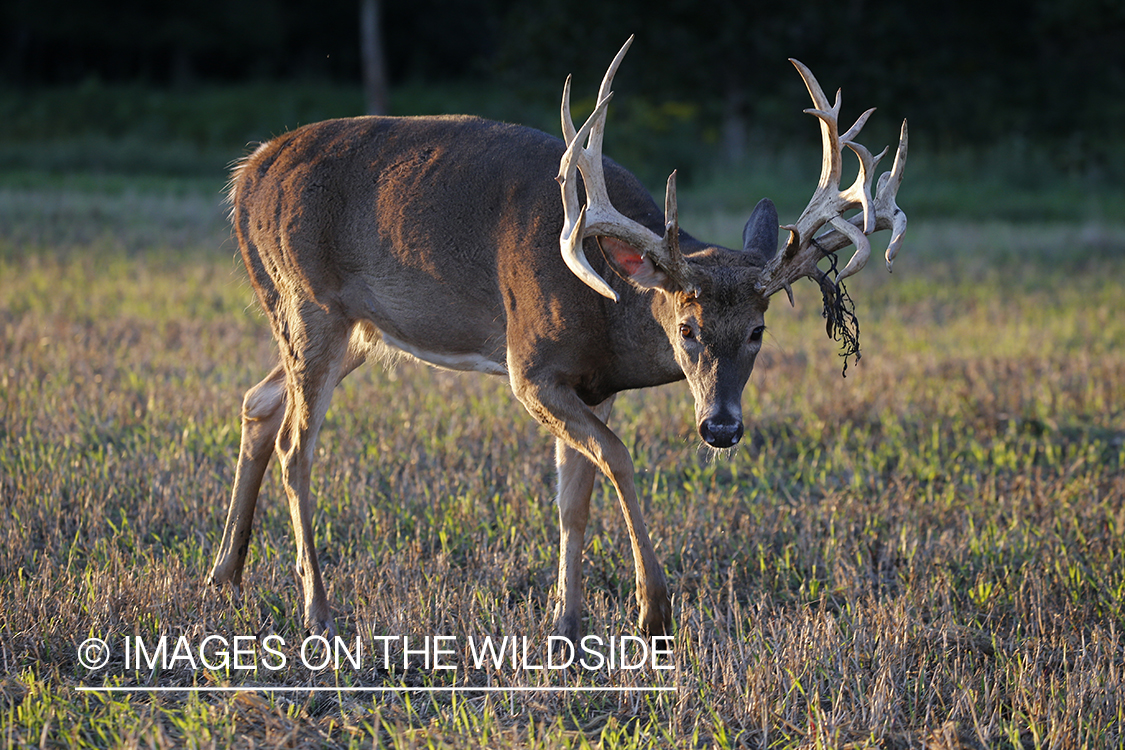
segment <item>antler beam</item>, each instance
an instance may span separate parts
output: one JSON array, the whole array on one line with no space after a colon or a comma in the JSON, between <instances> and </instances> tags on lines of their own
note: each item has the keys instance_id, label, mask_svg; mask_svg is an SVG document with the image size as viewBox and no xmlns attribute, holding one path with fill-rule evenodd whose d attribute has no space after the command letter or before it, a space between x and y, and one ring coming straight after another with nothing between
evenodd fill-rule
<instances>
[{"instance_id":1,"label":"antler beam","mask_svg":"<svg viewBox=\"0 0 1125 750\"><path fill-rule=\"evenodd\" d=\"M819 281L824 274L815 267L821 258L854 243L856 250L835 281L839 282L862 269L870 256L869 234L884 229L893 229L892 237L885 254L888 272L901 245L907 222L906 215L895 203L898 189L902 181L908 149L907 123L903 122L893 168L879 177L874 198L870 190L876 168L887 149L875 156L855 139L874 109L867 109L843 135L839 134L840 91L831 105L810 70L797 60L791 59L805 83L814 104L813 108L804 110L820 119L823 148L823 158L820 180L808 205L794 224L783 226L791 232L786 247L764 268L757 290L765 296L772 295L805 275ZM861 164L853 185L840 191L839 184L842 173L842 152L845 145L856 154ZM842 214L860 208L858 214L846 220ZM815 236L826 224L833 229L819 237Z\"/></svg>"},{"instance_id":2,"label":"antler beam","mask_svg":"<svg viewBox=\"0 0 1125 750\"><path fill-rule=\"evenodd\" d=\"M567 148L561 160L557 181L561 187L564 210L564 223L560 237L560 245L563 258L570 270L595 291L616 302L619 296L591 266L583 251L583 239L592 236L604 236L619 239L646 255L684 289L693 289L692 274L680 253L676 198L676 172L670 174L666 189L665 212L665 231L663 237L617 211L610 202L603 173L602 150L607 107L613 95L611 88L613 78L633 39L632 35L616 55L602 81L595 109L580 129L575 129L570 112L570 76L565 81L561 109L562 129ZM579 204L577 175L580 169L585 188L586 205Z\"/></svg>"}]
</instances>

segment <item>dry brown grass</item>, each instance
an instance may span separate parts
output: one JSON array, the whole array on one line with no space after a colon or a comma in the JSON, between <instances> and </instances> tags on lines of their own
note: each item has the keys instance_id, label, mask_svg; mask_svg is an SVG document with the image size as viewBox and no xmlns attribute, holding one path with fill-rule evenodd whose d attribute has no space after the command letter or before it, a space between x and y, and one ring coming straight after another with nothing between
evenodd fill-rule
<instances>
[{"instance_id":1,"label":"dry brown grass","mask_svg":"<svg viewBox=\"0 0 1125 750\"><path fill-rule=\"evenodd\" d=\"M280 487L266 480L241 603L201 585L222 525L237 446L239 398L273 363L272 345L238 267L211 199L25 194L0 216L0 642L2 738L9 746L461 746L1030 747L1118 747L1125 744L1125 503L1125 317L1122 312L1122 232L1116 228L920 226L890 280L874 266L855 281L865 357L845 378L817 317L813 287L798 289L798 310L775 304L766 351L744 399L752 434L739 451L718 458L699 449L682 386L623 396L612 423L633 449L652 533L675 593L676 668L671 674L543 675L492 669L458 674L458 684L678 685L674 694L373 695L344 693L90 694L75 689L119 678L124 684L443 685L450 676L422 669L311 674L297 667L253 676L179 668L151 674L124 669L119 652L105 669L90 674L77 662L76 647L87 637L277 633L293 643L301 639L289 524ZM318 545L344 635L525 635L539 643L547 633L557 541L549 441L498 380L403 365L357 371L337 393L315 464ZM633 634L631 563L622 519L606 487L598 488L587 547L588 633ZM150 245L162 222L178 228L173 250Z\"/></svg>"}]
</instances>

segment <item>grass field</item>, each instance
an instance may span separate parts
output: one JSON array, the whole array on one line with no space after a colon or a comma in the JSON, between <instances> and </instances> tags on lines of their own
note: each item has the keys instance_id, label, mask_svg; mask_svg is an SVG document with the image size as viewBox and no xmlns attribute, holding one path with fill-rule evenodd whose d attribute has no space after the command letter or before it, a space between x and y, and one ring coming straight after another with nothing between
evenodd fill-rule
<instances>
[{"instance_id":1,"label":"grass field","mask_svg":"<svg viewBox=\"0 0 1125 750\"><path fill-rule=\"evenodd\" d=\"M1125 423L1125 225L1107 219L1051 224L946 220L916 221L892 277L875 262L849 285L862 326L863 360L840 377L841 362L823 330L815 287L798 284L796 310L776 300L765 347L744 398L749 437L730 455L710 456L693 433L690 396L683 385L621 396L611 423L633 450L649 528L669 576L677 625L673 670L589 674L540 670L306 669L292 660L281 670L125 668L122 640L275 634L291 645L302 639L285 496L272 473L263 489L241 602L202 585L221 533L237 450L241 395L270 369L276 355L224 222L216 184L207 180L10 179L0 189L0 738L5 747L445 746L536 747L1125 747ZM339 388L320 440L314 476L318 549L344 637L518 635L542 644L548 631L557 552L552 443L497 378L454 374L403 362L390 370L369 364ZM597 486L587 544L588 634L635 635L631 559L622 518L608 485ZM349 692L89 693L82 686L446 686L675 686L675 692L366 694ZM682 222L698 234L734 244L742 220L700 198ZM91 672L79 663L78 645L93 635L113 644L110 664Z\"/></svg>"}]
</instances>

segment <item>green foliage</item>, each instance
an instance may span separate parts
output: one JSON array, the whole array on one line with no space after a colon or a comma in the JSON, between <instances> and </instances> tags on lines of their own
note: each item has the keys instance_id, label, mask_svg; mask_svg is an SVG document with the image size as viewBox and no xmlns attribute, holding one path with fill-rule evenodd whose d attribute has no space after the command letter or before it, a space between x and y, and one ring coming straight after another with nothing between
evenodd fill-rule
<instances>
[{"instance_id":1,"label":"green foliage","mask_svg":"<svg viewBox=\"0 0 1125 750\"><path fill-rule=\"evenodd\" d=\"M32 90L0 89L0 116L6 124L0 139L0 169L59 173L88 172L220 177L230 162L246 153L250 145L306 123L329 118L362 114L362 97L355 87L305 84L264 84L229 87L203 86L185 91L164 90L128 84L102 84L92 80L80 85Z\"/></svg>"},{"instance_id":2,"label":"green foliage","mask_svg":"<svg viewBox=\"0 0 1125 750\"><path fill-rule=\"evenodd\" d=\"M0 184L23 188L49 186L125 190L149 183L167 186L169 176L192 190L210 184L217 194L228 166L256 143L311 121L362 113L361 93L351 86L257 84L237 86L201 86L179 92L90 82L79 86L24 91L0 88ZM755 123L741 156L729 158L721 135L719 107L632 92L623 83L610 111L605 153L635 172L656 195L662 194L667 174L677 169L684 207L696 216L743 214L743 220L760 197L772 197L784 220L792 220L803 208L819 174L819 137L814 119L800 113L803 102L769 114L769 122ZM990 147L945 147L913 128L908 174L899 202L913 219L960 217L980 221L1101 221L1125 214L1125 151L1116 143L1093 161L1083 143L1008 139ZM557 135L560 81L550 86L405 85L392 92L391 112L399 115L463 113L525 124ZM896 142L898 121L880 122L878 114L863 139L875 149ZM593 109L597 78L575 84L574 115L578 120ZM787 128L783 138L770 128ZM699 235L698 225L685 225Z\"/></svg>"},{"instance_id":3,"label":"green foliage","mask_svg":"<svg viewBox=\"0 0 1125 750\"><path fill-rule=\"evenodd\" d=\"M828 92L843 84L846 98L907 117L942 149L970 143L986 148L1015 137L1075 145L1088 166L1121 157L1114 124L1125 116L1125 79L1115 63L1125 31L1125 6L1118 0L1040 2L952 0L923 7L890 0L753 4L734 0L716 0L703 9L690 0L618 0L612 3L575 0L417 0L409 3L382 2L385 58L393 84L514 86L555 85L569 72L579 80L597 81L614 51L633 33L638 38L622 75L623 88L652 102L674 101L712 109L725 123L764 123L771 132L785 134L791 128L774 120L774 113L808 105L785 60L793 56L813 67ZM189 7L127 0L112 18L95 4L52 1L0 5L0 79L10 86L31 88L88 81L137 82L185 91L202 84L278 81L356 85L360 75L356 2L328 0L312 11L294 0L199 0Z\"/></svg>"}]
</instances>

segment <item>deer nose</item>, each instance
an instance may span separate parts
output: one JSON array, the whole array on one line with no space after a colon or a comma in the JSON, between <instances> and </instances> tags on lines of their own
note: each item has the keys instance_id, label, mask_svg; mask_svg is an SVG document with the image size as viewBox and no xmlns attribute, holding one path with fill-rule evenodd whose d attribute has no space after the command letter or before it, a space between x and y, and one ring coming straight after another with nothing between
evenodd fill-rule
<instances>
[{"instance_id":1,"label":"deer nose","mask_svg":"<svg viewBox=\"0 0 1125 750\"><path fill-rule=\"evenodd\" d=\"M745 432L741 420L731 416L718 416L705 419L699 426L699 432L704 441L709 445L716 448L728 448L738 443Z\"/></svg>"}]
</instances>

